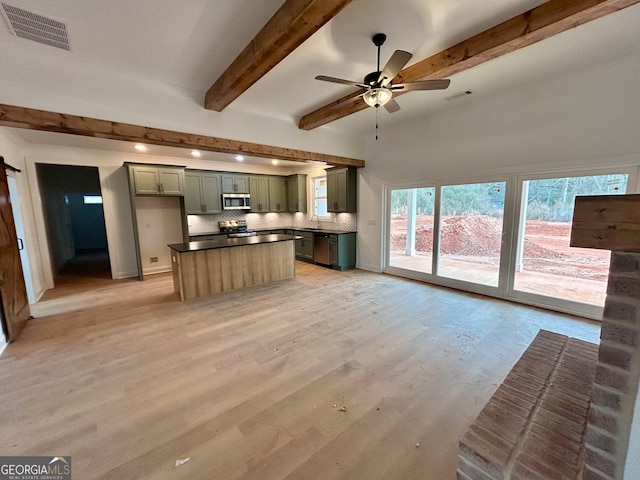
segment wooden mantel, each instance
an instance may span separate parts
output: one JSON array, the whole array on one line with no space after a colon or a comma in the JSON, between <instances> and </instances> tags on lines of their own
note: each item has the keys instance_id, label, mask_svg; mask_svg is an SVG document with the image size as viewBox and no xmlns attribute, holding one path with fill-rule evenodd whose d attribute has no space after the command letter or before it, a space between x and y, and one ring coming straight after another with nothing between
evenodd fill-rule
<instances>
[{"instance_id":1,"label":"wooden mantel","mask_svg":"<svg viewBox=\"0 0 640 480\"><path fill-rule=\"evenodd\" d=\"M640 253L640 194L621 195L583 196L576 197L571 235L570 246L575 247L590 248L633 253Z\"/></svg>"}]
</instances>

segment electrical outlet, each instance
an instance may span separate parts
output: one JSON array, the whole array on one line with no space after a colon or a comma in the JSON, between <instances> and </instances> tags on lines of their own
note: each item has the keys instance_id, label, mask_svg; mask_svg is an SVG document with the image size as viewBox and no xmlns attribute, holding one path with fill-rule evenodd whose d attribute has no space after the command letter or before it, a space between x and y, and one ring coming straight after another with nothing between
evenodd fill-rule
<instances>
[{"instance_id":1,"label":"electrical outlet","mask_svg":"<svg viewBox=\"0 0 640 480\"><path fill-rule=\"evenodd\" d=\"M158 263L158 257L150 257L150 263Z\"/></svg>"}]
</instances>

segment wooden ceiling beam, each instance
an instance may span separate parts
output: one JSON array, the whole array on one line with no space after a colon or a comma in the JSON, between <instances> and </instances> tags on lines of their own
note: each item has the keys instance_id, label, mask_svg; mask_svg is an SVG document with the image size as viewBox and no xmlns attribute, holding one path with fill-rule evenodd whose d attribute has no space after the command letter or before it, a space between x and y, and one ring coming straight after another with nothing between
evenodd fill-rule
<instances>
[{"instance_id":1,"label":"wooden ceiling beam","mask_svg":"<svg viewBox=\"0 0 640 480\"><path fill-rule=\"evenodd\" d=\"M366 163L362 160L306 151L220 138L135 125L34 109L0 104L0 126L46 131L107 139L141 143L232 154L238 154L306 163L311 162L323 162L329 165L345 167L364 167Z\"/></svg>"},{"instance_id":2,"label":"wooden ceiling beam","mask_svg":"<svg viewBox=\"0 0 640 480\"><path fill-rule=\"evenodd\" d=\"M206 109L221 111L287 56L349 4L353 0L287 0L211 87L206 93L204 104Z\"/></svg>"},{"instance_id":3,"label":"wooden ceiling beam","mask_svg":"<svg viewBox=\"0 0 640 480\"><path fill-rule=\"evenodd\" d=\"M500 24L424 60L402 70L393 83L408 82L448 77L573 28L609 14L639 3L640 0L550 0L550 1ZM358 90L303 116L299 122L299 128L305 130L313 129L367 108L364 102L351 103L343 107L336 107L337 104L361 94L362 90Z\"/></svg>"}]
</instances>

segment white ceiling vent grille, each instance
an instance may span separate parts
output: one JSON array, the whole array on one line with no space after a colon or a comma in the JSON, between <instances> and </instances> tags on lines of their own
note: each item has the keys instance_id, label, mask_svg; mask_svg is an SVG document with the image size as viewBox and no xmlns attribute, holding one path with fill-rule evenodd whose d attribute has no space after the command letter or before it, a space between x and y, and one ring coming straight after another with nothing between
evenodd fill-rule
<instances>
[{"instance_id":1,"label":"white ceiling vent grille","mask_svg":"<svg viewBox=\"0 0 640 480\"><path fill-rule=\"evenodd\" d=\"M21 9L2 2L2 10L15 34L19 37L69 51L70 48L65 24Z\"/></svg>"}]
</instances>

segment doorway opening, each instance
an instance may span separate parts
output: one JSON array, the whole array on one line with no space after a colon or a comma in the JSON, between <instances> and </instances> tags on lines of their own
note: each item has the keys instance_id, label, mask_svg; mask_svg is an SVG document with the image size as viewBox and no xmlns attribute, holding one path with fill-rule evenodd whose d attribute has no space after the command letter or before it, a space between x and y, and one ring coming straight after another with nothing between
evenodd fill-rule
<instances>
[{"instance_id":1,"label":"doorway opening","mask_svg":"<svg viewBox=\"0 0 640 480\"><path fill-rule=\"evenodd\" d=\"M56 287L62 283L77 282L87 278L112 279L99 174L97 167L89 167L43 164L37 164L36 168L45 217L45 225L51 260L51 265Z\"/></svg>"}]
</instances>

